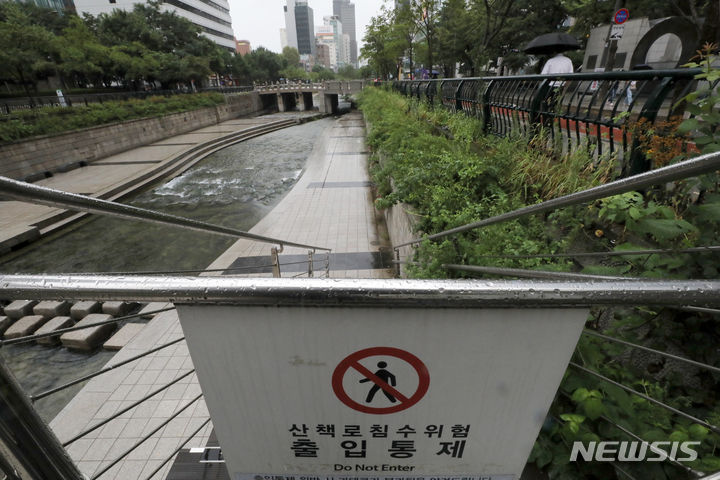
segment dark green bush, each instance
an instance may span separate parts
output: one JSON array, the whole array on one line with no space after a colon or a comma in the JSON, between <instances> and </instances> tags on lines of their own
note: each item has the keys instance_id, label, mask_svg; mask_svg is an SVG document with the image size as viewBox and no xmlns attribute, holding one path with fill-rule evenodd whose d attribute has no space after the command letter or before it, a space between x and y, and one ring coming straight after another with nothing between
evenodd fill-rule
<instances>
[{"instance_id":1,"label":"dark green bush","mask_svg":"<svg viewBox=\"0 0 720 480\"><path fill-rule=\"evenodd\" d=\"M102 103L93 103L86 106L40 108L31 110L16 111L10 115L0 116L0 142L7 143L34 136L59 133L106 124L141 118L153 117L216 106L225 102L224 95L217 93L197 93L199 94L177 95L168 97L160 96L122 101L109 101Z\"/></svg>"}]
</instances>

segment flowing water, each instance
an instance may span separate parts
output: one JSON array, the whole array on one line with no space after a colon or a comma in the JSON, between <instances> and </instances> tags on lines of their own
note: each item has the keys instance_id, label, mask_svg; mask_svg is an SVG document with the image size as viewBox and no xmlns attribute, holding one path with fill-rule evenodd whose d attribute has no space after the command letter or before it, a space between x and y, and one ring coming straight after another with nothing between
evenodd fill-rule
<instances>
[{"instance_id":1,"label":"flowing water","mask_svg":"<svg viewBox=\"0 0 720 480\"><path fill-rule=\"evenodd\" d=\"M317 139L333 120L324 119L277 131L226 148L211 155L182 175L122 202L136 206L248 231L291 189L299 177ZM0 257L0 272L13 273L135 272L140 271L168 271L204 269L235 241L231 238L131 220L97 217L33 244L3 261ZM0 352L4 360L28 393L46 389L100 368L113 356L111 352L99 351L92 354L73 352L61 347L29 346L5 346ZM45 419L52 419L82 386L77 386L39 401L36 406Z\"/></svg>"}]
</instances>

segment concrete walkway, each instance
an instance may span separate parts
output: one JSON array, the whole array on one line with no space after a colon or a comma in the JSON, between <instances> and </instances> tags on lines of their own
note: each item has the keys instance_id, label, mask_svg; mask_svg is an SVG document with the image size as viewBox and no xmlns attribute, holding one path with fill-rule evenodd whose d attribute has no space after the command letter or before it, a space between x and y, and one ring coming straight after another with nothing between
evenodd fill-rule
<instances>
[{"instance_id":1,"label":"concrete walkway","mask_svg":"<svg viewBox=\"0 0 720 480\"><path fill-rule=\"evenodd\" d=\"M373 206L367 168L364 125L360 114L353 113L337 119L324 133L309 158L304 172L297 184L275 208L252 229L252 233L333 248L330 276L337 278L388 278L392 273L377 262L382 241ZM90 381L50 424L60 439L64 441L105 419L192 369L192 362L184 341ZM83 473L90 477L101 471L122 453L155 429L172 414L188 404L201 390L193 374L68 447L68 451ZM103 474L99 479L165 479L172 465L170 461L153 476L148 476L210 416L202 399L194 403L168 424L161 428L123 460ZM137 336L113 358L111 364L181 337L182 333L176 313L171 311L159 315ZM268 257L271 245L239 240L209 267L226 268L242 264L247 258ZM203 447L207 444L212 428L211 424L201 430L184 448ZM281 261L287 255L308 255L306 250L287 247L281 256ZM283 276L295 275L288 271Z\"/></svg>"}]
</instances>

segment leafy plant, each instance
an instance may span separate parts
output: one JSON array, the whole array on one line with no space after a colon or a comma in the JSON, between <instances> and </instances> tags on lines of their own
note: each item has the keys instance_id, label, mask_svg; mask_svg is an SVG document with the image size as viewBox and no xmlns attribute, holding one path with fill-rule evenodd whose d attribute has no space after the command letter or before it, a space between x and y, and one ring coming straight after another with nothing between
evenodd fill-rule
<instances>
[{"instance_id":1,"label":"leafy plant","mask_svg":"<svg viewBox=\"0 0 720 480\"><path fill-rule=\"evenodd\" d=\"M696 80L704 80L708 84L685 96L681 101L686 102L685 108L694 116L682 122L678 129L679 133L694 133L694 140L703 153L710 153L720 151L720 93L717 88L720 80L720 68L714 67L719 57L715 53L718 49L718 44L706 43L701 50L697 52L697 62L690 62L684 66L692 68L702 68L703 72L697 75Z\"/></svg>"}]
</instances>

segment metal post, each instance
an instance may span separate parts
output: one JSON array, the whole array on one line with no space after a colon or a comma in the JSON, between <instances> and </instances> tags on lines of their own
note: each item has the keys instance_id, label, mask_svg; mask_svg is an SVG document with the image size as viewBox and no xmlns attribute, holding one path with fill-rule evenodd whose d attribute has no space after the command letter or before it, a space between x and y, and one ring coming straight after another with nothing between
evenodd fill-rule
<instances>
[{"instance_id":1,"label":"metal post","mask_svg":"<svg viewBox=\"0 0 720 480\"><path fill-rule=\"evenodd\" d=\"M309 249L308 254L308 277L311 278L313 277L313 251Z\"/></svg>"},{"instance_id":2,"label":"metal post","mask_svg":"<svg viewBox=\"0 0 720 480\"><path fill-rule=\"evenodd\" d=\"M272 246L271 251L272 266L273 272L273 277L277 278L281 278L281 274L278 253L279 253L277 248Z\"/></svg>"},{"instance_id":3,"label":"metal post","mask_svg":"<svg viewBox=\"0 0 720 480\"><path fill-rule=\"evenodd\" d=\"M53 433L36 412L12 374L0 360L0 467L9 479L38 480L83 480L83 476Z\"/></svg>"},{"instance_id":4,"label":"metal post","mask_svg":"<svg viewBox=\"0 0 720 480\"><path fill-rule=\"evenodd\" d=\"M486 133L490 133L492 126L492 113L490 103L490 95L494 86L497 83L492 79L488 84L485 90L482 95L483 126L483 131Z\"/></svg>"},{"instance_id":5,"label":"metal post","mask_svg":"<svg viewBox=\"0 0 720 480\"><path fill-rule=\"evenodd\" d=\"M459 83L457 88L455 92L455 111L463 111L462 102L461 95L460 97L462 87L465 81L462 79Z\"/></svg>"}]
</instances>

